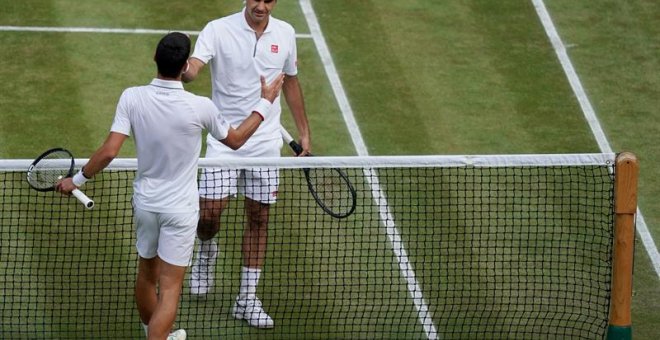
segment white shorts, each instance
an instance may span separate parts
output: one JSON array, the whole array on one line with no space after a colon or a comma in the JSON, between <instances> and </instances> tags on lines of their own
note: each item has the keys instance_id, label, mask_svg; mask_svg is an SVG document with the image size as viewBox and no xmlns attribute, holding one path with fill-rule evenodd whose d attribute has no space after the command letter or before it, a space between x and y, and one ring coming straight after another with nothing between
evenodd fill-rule
<instances>
[{"instance_id":1,"label":"white shorts","mask_svg":"<svg viewBox=\"0 0 660 340\"><path fill-rule=\"evenodd\" d=\"M167 263L179 266L188 266L191 264L198 220L199 216L199 212L183 213L158 213L146 211L138 208L134 208L134 216L136 227L137 238L136 247L139 255L143 258L150 259L158 256Z\"/></svg>"},{"instance_id":2,"label":"white shorts","mask_svg":"<svg viewBox=\"0 0 660 340\"><path fill-rule=\"evenodd\" d=\"M202 170L199 183L199 192L201 197L209 199L222 199L228 196L239 193L253 200L266 204L272 204L276 202L279 183L279 172L277 168L258 168L242 170L233 170L214 168L206 168ZM241 148L237 150L223 149L208 150L206 156L210 158L265 157L279 157L282 144L282 140L274 140L261 143L256 147L252 147L245 150Z\"/></svg>"}]
</instances>

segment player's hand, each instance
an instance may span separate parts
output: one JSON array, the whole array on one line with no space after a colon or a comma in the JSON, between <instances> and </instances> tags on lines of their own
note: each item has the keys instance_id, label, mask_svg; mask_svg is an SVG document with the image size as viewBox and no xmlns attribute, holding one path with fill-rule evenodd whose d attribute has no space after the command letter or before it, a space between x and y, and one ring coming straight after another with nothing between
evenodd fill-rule
<instances>
[{"instance_id":1,"label":"player's hand","mask_svg":"<svg viewBox=\"0 0 660 340\"><path fill-rule=\"evenodd\" d=\"M261 84L261 97L266 99L273 104L274 101L279 95L281 91L284 79L284 73L280 73L270 84L266 84L266 80L264 76L260 76Z\"/></svg>"},{"instance_id":2,"label":"player's hand","mask_svg":"<svg viewBox=\"0 0 660 340\"><path fill-rule=\"evenodd\" d=\"M73 190L78 189L73 183L72 177L68 177L63 179L59 180L55 187L55 190L65 195L70 195Z\"/></svg>"},{"instance_id":3,"label":"player's hand","mask_svg":"<svg viewBox=\"0 0 660 340\"><path fill-rule=\"evenodd\" d=\"M298 155L299 157L303 156L307 156L311 155L311 142L309 137L301 137L300 140L300 144L303 149L301 153Z\"/></svg>"}]
</instances>

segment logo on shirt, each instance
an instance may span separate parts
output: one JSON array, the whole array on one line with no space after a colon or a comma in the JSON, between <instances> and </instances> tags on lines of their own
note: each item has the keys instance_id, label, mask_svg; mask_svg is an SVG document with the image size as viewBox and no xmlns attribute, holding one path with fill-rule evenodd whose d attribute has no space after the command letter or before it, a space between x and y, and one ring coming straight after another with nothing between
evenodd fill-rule
<instances>
[{"instance_id":1,"label":"logo on shirt","mask_svg":"<svg viewBox=\"0 0 660 340\"><path fill-rule=\"evenodd\" d=\"M274 44L272 45L271 46L271 53L278 53L279 51L279 46L275 44Z\"/></svg>"}]
</instances>

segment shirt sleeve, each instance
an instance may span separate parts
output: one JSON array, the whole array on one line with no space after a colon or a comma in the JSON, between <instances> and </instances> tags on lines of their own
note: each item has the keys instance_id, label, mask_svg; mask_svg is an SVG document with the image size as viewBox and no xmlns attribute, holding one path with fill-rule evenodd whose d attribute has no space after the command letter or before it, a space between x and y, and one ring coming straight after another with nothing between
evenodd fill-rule
<instances>
[{"instance_id":1,"label":"shirt sleeve","mask_svg":"<svg viewBox=\"0 0 660 340\"><path fill-rule=\"evenodd\" d=\"M214 31L212 26L214 22L208 23L200 33L195 44L194 53L190 56L200 60L206 64L215 57L215 51L214 44L215 36Z\"/></svg>"},{"instance_id":2,"label":"shirt sleeve","mask_svg":"<svg viewBox=\"0 0 660 340\"><path fill-rule=\"evenodd\" d=\"M204 118L202 118L202 124L209 134L219 141L227 138L231 125L227 121L221 114L217 108L209 98L205 98L203 107L204 111L199 116Z\"/></svg>"},{"instance_id":3,"label":"shirt sleeve","mask_svg":"<svg viewBox=\"0 0 660 340\"><path fill-rule=\"evenodd\" d=\"M111 127L111 132L115 132L130 136L131 126L130 117L132 108L130 104L130 94L129 90L125 90L122 94L117 105L115 116L113 123Z\"/></svg>"},{"instance_id":4,"label":"shirt sleeve","mask_svg":"<svg viewBox=\"0 0 660 340\"><path fill-rule=\"evenodd\" d=\"M295 31L292 27L290 36L291 40L290 42L291 46L291 49L287 58L284 66L283 71L286 75L293 76L297 75L298 71L297 66L298 66L297 55L297 49Z\"/></svg>"}]
</instances>

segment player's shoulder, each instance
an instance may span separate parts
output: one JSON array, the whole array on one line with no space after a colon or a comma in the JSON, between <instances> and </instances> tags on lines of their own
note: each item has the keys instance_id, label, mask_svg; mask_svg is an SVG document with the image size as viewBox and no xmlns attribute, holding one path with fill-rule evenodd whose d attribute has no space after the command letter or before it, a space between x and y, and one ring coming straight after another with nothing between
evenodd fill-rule
<instances>
[{"instance_id":1,"label":"player's shoulder","mask_svg":"<svg viewBox=\"0 0 660 340\"><path fill-rule=\"evenodd\" d=\"M124 92L133 92L140 91L142 89L146 88L147 85L134 85L136 86L131 86L124 89Z\"/></svg>"},{"instance_id":2,"label":"player's shoulder","mask_svg":"<svg viewBox=\"0 0 660 340\"><path fill-rule=\"evenodd\" d=\"M140 93L146 91L148 87L148 85L140 85L138 86L133 86L125 88L122 93L122 98L129 98L138 96Z\"/></svg>"},{"instance_id":3,"label":"player's shoulder","mask_svg":"<svg viewBox=\"0 0 660 340\"><path fill-rule=\"evenodd\" d=\"M232 26L236 21L240 21L242 17L242 13L238 11L238 13L231 14L226 16L215 19L207 23L206 27L209 28L217 29Z\"/></svg>"},{"instance_id":4,"label":"player's shoulder","mask_svg":"<svg viewBox=\"0 0 660 340\"><path fill-rule=\"evenodd\" d=\"M204 101L204 99L208 99L211 100L207 97L201 96L187 90L183 90L185 91L181 92L181 96L185 97L186 100L188 100L196 102Z\"/></svg>"},{"instance_id":5,"label":"player's shoulder","mask_svg":"<svg viewBox=\"0 0 660 340\"><path fill-rule=\"evenodd\" d=\"M184 96L186 96L186 99L196 107L194 108L205 110L209 108L215 108L215 105L210 98L204 96L198 95L188 91L184 91Z\"/></svg>"},{"instance_id":6,"label":"player's shoulder","mask_svg":"<svg viewBox=\"0 0 660 340\"><path fill-rule=\"evenodd\" d=\"M295 34L295 30L292 25L285 21L271 16L269 19L269 25L273 25L274 26L278 29L291 34Z\"/></svg>"}]
</instances>

